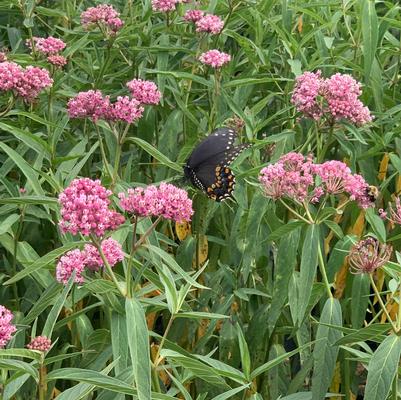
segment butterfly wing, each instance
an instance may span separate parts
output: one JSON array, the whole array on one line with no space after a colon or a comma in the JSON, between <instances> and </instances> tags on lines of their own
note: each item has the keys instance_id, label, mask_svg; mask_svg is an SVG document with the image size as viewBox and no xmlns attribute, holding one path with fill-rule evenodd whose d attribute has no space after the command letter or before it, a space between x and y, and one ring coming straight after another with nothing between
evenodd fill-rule
<instances>
[{"instance_id":1,"label":"butterfly wing","mask_svg":"<svg viewBox=\"0 0 401 400\"><path fill-rule=\"evenodd\" d=\"M230 128L224 127L215 130L212 133L196 146L186 163L189 168L195 169L199 165L211 158L220 154L232 147L236 137L235 131Z\"/></svg>"},{"instance_id":2,"label":"butterfly wing","mask_svg":"<svg viewBox=\"0 0 401 400\"><path fill-rule=\"evenodd\" d=\"M249 145L245 144L243 145L235 146L218 154L213 157L206 160L197 167L193 172L193 178L197 187L205 191L208 197L216 201L221 201L232 196L235 184L235 175L229 166L242 151L249 147Z\"/></svg>"}]
</instances>

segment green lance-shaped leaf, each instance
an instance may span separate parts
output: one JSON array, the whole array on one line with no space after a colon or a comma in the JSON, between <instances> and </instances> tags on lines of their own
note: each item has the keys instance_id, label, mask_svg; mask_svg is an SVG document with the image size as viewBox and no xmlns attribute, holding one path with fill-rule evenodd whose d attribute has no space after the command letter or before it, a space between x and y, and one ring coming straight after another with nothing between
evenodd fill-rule
<instances>
[{"instance_id":1,"label":"green lance-shaped leaf","mask_svg":"<svg viewBox=\"0 0 401 400\"><path fill-rule=\"evenodd\" d=\"M151 376L150 355L149 340L145 314L144 310L139 302L134 298L126 298L125 308L127 320L127 329L128 345L130 353L139 400L151 400Z\"/></svg>"},{"instance_id":2,"label":"green lance-shaped leaf","mask_svg":"<svg viewBox=\"0 0 401 400\"><path fill-rule=\"evenodd\" d=\"M339 349L335 343L342 337L342 331L322 324L327 324L337 326L342 326L342 313L340 304L338 300L334 298L329 298L326 301L321 314L320 324L318 328L316 337L317 343L313 352L314 360L314 368L312 380L312 400L320 400L324 398L333 376L336 364L337 357Z\"/></svg>"},{"instance_id":3,"label":"green lance-shaped leaf","mask_svg":"<svg viewBox=\"0 0 401 400\"><path fill-rule=\"evenodd\" d=\"M287 300L287 296L289 284L296 262L296 256L300 233L299 225L296 229L286 233L286 235L281 238L277 255L276 270L274 276L274 283L271 307L268 316L268 323L269 331L272 331L276 323Z\"/></svg>"},{"instance_id":4,"label":"green lance-shaped leaf","mask_svg":"<svg viewBox=\"0 0 401 400\"><path fill-rule=\"evenodd\" d=\"M375 8L375 0L362 0L362 13L361 18L362 30L363 44L364 66L365 79L368 83L370 75L377 48L378 36L378 20Z\"/></svg>"},{"instance_id":5,"label":"green lance-shaped leaf","mask_svg":"<svg viewBox=\"0 0 401 400\"><path fill-rule=\"evenodd\" d=\"M387 399L394 378L397 372L401 354L401 337L394 335L390 335L382 342L373 355L369 363L368 370L367 384L365 391L365 400Z\"/></svg>"},{"instance_id":6,"label":"green lance-shaped leaf","mask_svg":"<svg viewBox=\"0 0 401 400\"><path fill-rule=\"evenodd\" d=\"M299 326L304 318L307 307L308 306L316 273L320 235L319 226L313 224L308 226L302 249L301 263L300 268L299 295L298 305L297 320Z\"/></svg>"}]
</instances>

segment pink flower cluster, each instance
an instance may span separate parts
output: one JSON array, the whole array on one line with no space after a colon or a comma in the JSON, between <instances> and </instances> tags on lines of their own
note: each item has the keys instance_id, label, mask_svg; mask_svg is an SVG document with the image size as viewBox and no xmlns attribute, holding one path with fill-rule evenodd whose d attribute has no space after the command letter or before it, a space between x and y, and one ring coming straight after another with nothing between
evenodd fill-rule
<instances>
[{"instance_id":1,"label":"pink flower cluster","mask_svg":"<svg viewBox=\"0 0 401 400\"><path fill-rule=\"evenodd\" d=\"M201 54L199 58L199 59L203 64L208 65L214 68L220 68L231 60L231 56L228 54L220 51L216 49L213 49Z\"/></svg>"},{"instance_id":2,"label":"pink flower cluster","mask_svg":"<svg viewBox=\"0 0 401 400\"><path fill-rule=\"evenodd\" d=\"M192 205L192 200L188 198L187 192L173 185L165 183L161 183L159 187L151 185L145 188L138 187L134 189L128 189L128 196L124 193L119 193L120 203L121 207L126 211L134 214L138 216L161 216L165 218L179 222L190 221L193 212Z\"/></svg>"},{"instance_id":3,"label":"pink flower cluster","mask_svg":"<svg viewBox=\"0 0 401 400\"><path fill-rule=\"evenodd\" d=\"M88 244L85 246L83 251L76 249L69 251L59 259L56 269L56 278L60 283L67 284L73 272L76 271L74 283L84 283L84 278L82 275L86 267L93 271L97 271L99 268L104 266L103 260L95 246ZM116 240L109 238L102 241L101 246L102 251L108 263L111 267L115 266L118 262L123 260L124 256L121 245Z\"/></svg>"},{"instance_id":4,"label":"pink flower cluster","mask_svg":"<svg viewBox=\"0 0 401 400\"><path fill-rule=\"evenodd\" d=\"M58 55L51 55L47 57L47 61L53 65L59 68L61 68L67 64L67 60L64 56Z\"/></svg>"},{"instance_id":5,"label":"pink flower cluster","mask_svg":"<svg viewBox=\"0 0 401 400\"><path fill-rule=\"evenodd\" d=\"M115 121L123 121L130 124L139 119L140 119L143 113L144 109L136 99L131 99L127 96L118 96L115 103L110 103L109 108L104 116L106 120Z\"/></svg>"},{"instance_id":6,"label":"pink flower cluster","mask_svg":"<svg viewBox=\"0 0 401 400\"><path fill-rule=\"evenodd\" d=\"M221 32L224 26L224 21L219 17L215 15L211 14L206 14L195 21L196 28L196 32L205 32L215 34L217 34Z\"/></svg>"},{"instance_id":7,"label":"pink flower cluster","mask_svg":"<svg viewBox=\"0 0 401 400\"><path fill-rule=\"evenodd\" d=\"M96 26L106 30L106 34L111 35L115 35L122 27L124 23L119 17L121 15L110 5L105 4L101 4L96 7L91 7L84 11L81 15L81 22L85 29L91 29Z\"/></svg>"},{"instance_id":8,"label":"pink flower cluster","mask_svg":"<svg viewBox=\"0 0 401 400\"><path fill-rule=\"evenodd\" d=\"M85 267L85 258L83 253L78 249L74 249L64 254L59 260L56 267L56 280L66 285L74 271L76 272L74 282L79 283L83 283L84 279L82 275Z\"/></svg>"},{"instance_id":9,"label":"pink flower cluster","mask_svg":"<svg viewBox=\"0 0 401 400\"><path fill-rule=\"evenodd\" d=\"M321 77L321 71L315 73L307 72L297 77L291 100L299 112L310 118L317 120L325 115L332 120L339 120L344 119L356 125L362 125L371 121L372 117L368 108L358 99L362 92L360 83L349 75L337 73L329 78L325 79Z\"/></svg>"},{"instance_id":10,"label":"pink flower cluster","mask_svg":"<svg viewBox=\"0 0 401 400\"><path fill-rule=\"evenodd\" d=\"M0 63L0 90L4 91L11 90L17 95L23 98L24 100L29 102L34 100L40 93L44 89L52 86L53 82L47 70L42 68L31 66L26 67L25 69L15 63L7 61Z\"/></svg>"},{"instance_id":11,"label":"pink flower cluster","mask_svg":"<svg viewBox=\"0 0 401 400\"><path fill-rule=\"evenodd\" d=\"M38 336L34 338L33 338L29 344L26 347L31 350L36 350L44 352L48 351L51 347L51 339L50 339L45 336Z\"/></svg>"},{"instance_id":12,"label":"pink flower cluster","mask_svg":"<svg viewBox=\"0 0 401 400\"><path fill-rule=\"evenodd\" d=\"M109 265L112 267L116 264L124 259L124 255L121 244L112 238L108 238L101 243L102 251ZM92 270L97 270L104 265L103 261L98 251L95 246L87 244L84 248L85 261L85 265Z\"/></svg>"},{"instance_id":13,"label":"pink flower cluster","mask_svg":"<svg viewBox=\"0 0 401 400\"><path fill-rule=\"evenodd\" d=\"M66 43L62 40L57 38L51 37L45 38L35 37L33 38L35 49L39 52L45 55L54 55L62 51L66 47ZM32 51L32 44L30 40L25 41Z\"/></svg>"},{"instance_id":14,"label":"pink flower cluster","mask_svg":"<svg viewBox=\"0 0 401 400\"><path fill-rule=\"evenodd\" d=\"M111 231L117 229L124 221L124 217L115 211L110 209L110 197L112 192L101 185L100 180L92 180L88 178L82 178L78 179L74 179L71 183L59 196L59 202L62 206L61 211L61 219L59 226L63 232L69 232L75 235L79 233L86 235L93 234L97 236L103 236L106 231Z\"/></svg>"},{"instance_id":15,"label":"pink flower cluster","mask_svg":"<svg viewBox=\"0 0 401 400\"><path fill-rule=\"evenodd\" d=\"M166 12L174 11L176 7L176 5L181 2L177 0L152 0L151 2L153 11Z\"/></svg>"},{"instance_id":16,"label":"pink flower cluster","mask_svg":"<svg viewBox=\"0 0 401 400\"><path fill-rule=\"evenodd\" d=\"M109 96L104 97L99 90L90 90L85 92L81 92L75 97L69 100L67 105L68 113L71 118L90 118L95 122L99 119L104 119L110 121L123 121L129 123L131 123L137 120L141 117L144 110L136 99L131 99L126 96L119 96L115 102L111 104Z\"/></svg>"},{"instance_id":17,"label":"pink flower cluster","mask_svg":"<svg viewBox=\"0 0 401 400\"><path fill-rule=\"evenodd\" d=\"M0 306L0 349L4 348L11 338L12 334L16 331L16 327L11 322L13 318L13 316L12 312L5 307L1 305Z\"/></svg>"},{"instance_id":18,"label":"pink flower cluster","mask_svg":"<svg viewBox=\"0 0 401 400\"><path fill-rule=\"evenodd\" d=\"M133 79L126 84L131 93L132 97L142 104L157 105L160 101L161 97L161 93L154 82L140 79Z\"/></svg>"},{"instance_id":19,"label":"pink flower cluster","mask_svg":"<svg viewBox=\"0 0 401 400\"><path fill-rule=\"evenodd\" d=\"M321 164L314 164L310 156L306 158L301 154L292 152L281 157L277 163L269 165L261 170L261 174L259 180L262 184L265 194L275 200L285 197L301 202L308 201L315 203L325 194L332 195L336 195L342 193L347 193L351 200L355 200L361 208L367 208L373 205L368 192L369 186L362 176L357 174L352 174L351 170L342 162L333 160L325 162ZM321 182L319 186L314 185L317 180Z\"/></svg>"},{"instance_id":20,"label":"pink flower cluster","mask_svg":"<svg viewBox=\"0 0 401 400\"><path fill-rule=\"evenodd\" d=\"M188 22L196 22L201 19L204 15L204 12L201 10L195 9L193 10L187 10L185 14L184 15L183 19Z\"/></svg>"},{"instance_id":21,"label":"pink flower cluster","mask_svg":"<svg viewBox=\"0 0 401 400\"><path fill-rule=\"evenodd\" d=\"M33 40L35 49L40 53L47 57L47 61L52 64L59 68L61 68L67 63L67 59L58 53L62 51L66 47L66 43L62 40L57 38L51 37L46 38L34 37ZM27 40L26 43L32 51L32 44L31 40Z\"/></svg>"}]
</instances>

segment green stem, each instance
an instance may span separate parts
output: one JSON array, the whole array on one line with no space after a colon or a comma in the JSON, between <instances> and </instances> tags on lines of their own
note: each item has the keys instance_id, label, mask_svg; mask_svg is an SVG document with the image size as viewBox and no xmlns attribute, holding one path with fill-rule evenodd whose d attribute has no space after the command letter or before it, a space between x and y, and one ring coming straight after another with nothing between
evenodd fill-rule
<instances>
[{"instance_id":1,"label":"green stem","mask_svg":"<svg viewBox=\"0 0 401 400\"><path fill-rule=\"evenodd\" d=\"M168 334L172 326L173 322L175 318L175 314L171 315L171 316L167 326L160 343L155 358L154 364L155 368L157 367L161 360L160 358L160 354L163 347Z\"/></svg>"},{"instance_id":2,"label":"green stem","mask_svg":"<svg viewBox=\"0 0 401 400\"><path fill-rule=\"evenodd\" d=\"M325 268L325 265L322 252L320 243L319 242L318 251L318 258L320 270L322 275L323 281L325 285L329 298L333 298L333 297L328 279Z\"/></svg>"},{"instance_id":3,"label":"green stem","mask_svg":"<svg viewBox=\"0 0 401 400\"><path fill-rule=\"evenodd\" d=\"M280 201L287 209L301 220L309 224L314 223L312 222L311 222L306 219L285 203L282 199L279 199Z\"/></svg>"},{"instance_id":4,"label":"green stem","mask_svg":"<svg viewBox=\"0 0 401 400\"><path fill-rule=\"evenodd\" d=\"M111 179L112 179L113 175L110 169L105 152L102 139L98 126L95 124L96 129L98 137L99 145L100 147L103 164L104 164L108 174Z\"/></svg>"},{"instance_id":5,"label":"green stem","mask_svg":"<svg viewBox=\"0 0 401 400\"><path fill-rule=\"evenodd\" d=\"M97 249L105 267L107 271L114 283L116 287L120 293L123 297L126 297L126 293L120 286L120 284L115 275L103 252L99 241L94 235L90 235L91 240L93 244Z\"/></svg>"},{"instance_id":6,"label":"green stem","mask_svg":"<svg viewBox=\"0 0 401 400\"><path fill-rule=\"evenodd\" d=\"M396 333L399 331L398 330L391 318L387 310L375 283L372 274L369 274L371 284L378 299L380 305L383 311L386 316L388 321L391 325L394 332Z\"/></svg>"},{"instance_id":7,"label":"green stem","mask_svg":"<svg viewBox=\"0 0 401 400\"><path fill-rule=\"evenodd\" d=\"M23 223L25 214L26 206L21 207L21 212L19 220L18 225L17 231L14 237L13 259L12 264L12 270L14 276L17 272L16 268L17 262L18 245L19 239L21 235L23 227ZM19 305L19 301L18 288L17 283L13 283L13 289L15 300L18 307Z\"/></svg>"},{"instance_id":8,"label":"green stem","mask_svg":"<svg viewBox=\"0 0 401 400\"><path fill-rule=\"evenodd\" d=\"M398 332L401 328L401 285L399 285L398 291L399 289L398 308L397 325Z\"/></svg>"},{"instance_id":9,"label":"green stem","mask_svg":"<svg viewBox=\"0 0 401 400\"><path fill-rule=\"evenodd\" d=\"M131 289L132 281L132 262L135 251L136 237L138 218L139 217L135 216L134 217L133 236L130 255L127 265L126 276L127 296L129 298L131 298L132 294L132 287Z\"/></svg>"},{"instance_id":10,"label":"green stem","mask_svg":"<svg viewBox=\"0 0 401 400\"><path fill-rule=\"evenodd\" d=\"M47 390L47 374L46 367L43 363L43 355L41 355L42 358L39 365L39 375L38 392L38 396L39 400L46 400Z\"/></svg>"},{"instance_id":11,"label":"green stem","mask_svg":"<svg viewBox=\"0 0 401 400\"><path fill-rule=\"evenodd\" d=\"M153 388L155 392L160 393L161 393L160 383L159 381L159 377L157 372L157 368L154 366L152 366L152 374L151 372Z\"/></svg>"},{"instance_id":12,"label":"green stem","mask_svg":"<svg viewBox=\"0 0 401 400\"><path fill-rule=\"evenodd\" d=\"M134 253L142 244L147 238L160 221L161 221L162 217L163 216L159 216L152 224L148 229L141 237L136 243L133 249Z\"/></svg>"}]
</instances>

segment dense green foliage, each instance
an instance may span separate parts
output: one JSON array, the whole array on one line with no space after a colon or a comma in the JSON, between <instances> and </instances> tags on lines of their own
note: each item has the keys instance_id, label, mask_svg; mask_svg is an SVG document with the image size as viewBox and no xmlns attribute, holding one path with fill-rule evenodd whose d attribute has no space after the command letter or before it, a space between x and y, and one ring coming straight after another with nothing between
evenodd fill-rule
<instances>
[{"instance_id":1,"label":"dense green foliage","mask_svg":"<svg viewBox=\"0 0 401 400\"><path fill-rule=\"evenodd\" d=\"M64 69L51 68L54 83L31 104L10 100L8 92L0 95L0 304L13 311L17 331L5 349L0 350L0 391L3 399L188 399L319 400L328 394L349 400L365 395L365 400L399 399L398 370L401 351L399 296L401 292L400 226L380 219L377 210L385 207L401 191L401 62L400 7L397 2L365 0L331 1L267 0L201 0L199 7L224 19L224 30L218 35L200 34L181 17L193 4L180 4L174 13L153 12L150 0L108 1L120 12L125 24L115 37L105 38L99 30L83 30L79 15L95 2L71 0L1 0L0 5L0 47L8 48L7 59L22 66L35 65L51 69L48 63L31 53L24 43L33 36L62 38L68 45L62 54L69 60ZM164 219L155 228L155 219L143 218L135 225L128 219L113 235L125 250L125 259L114 268L116 283L107 271L88 273L82 286L69 281L65 286L55 280L56 264L61 255L88 242L88 237L59 232L60 208L56 197L77 177L99 178L114 193L113 204L118 209L118 193L134 187L167 181L187 189L195 207L190 228ZM319 161L339 159L381 191L376 206L362 211L354 201L340 205L330 198L321 209L312 205L302 220L282 203L265 197L257 179L261 169L292 150L319 156ZM360 127L342 121L328 128L308 119L302 119L290 101L295 78L304 72L318 70L326 77L338 72L349 74L362 83L362 100L375 117L372 123ZM182 166L196 144L210 132L236 117L243 121L238 140L252 145L232 164L237 178L234 201L214 202L182 180ZM128 94L126 82L137 77L154 81L163 95L159 106L146 106L141 120L130 125L121 148L107 122L68 118L67 101L81 91L97 88L114 99ZM391 261L371 274L351 274L346 257L353 244L368 233L394 248ZM233 59L219 71L198 62L199 53L215 48L227 52ZM51 337L53 346L48 353L25 349L31 338L40 335Z\"/></svg>"}]
</instances>

